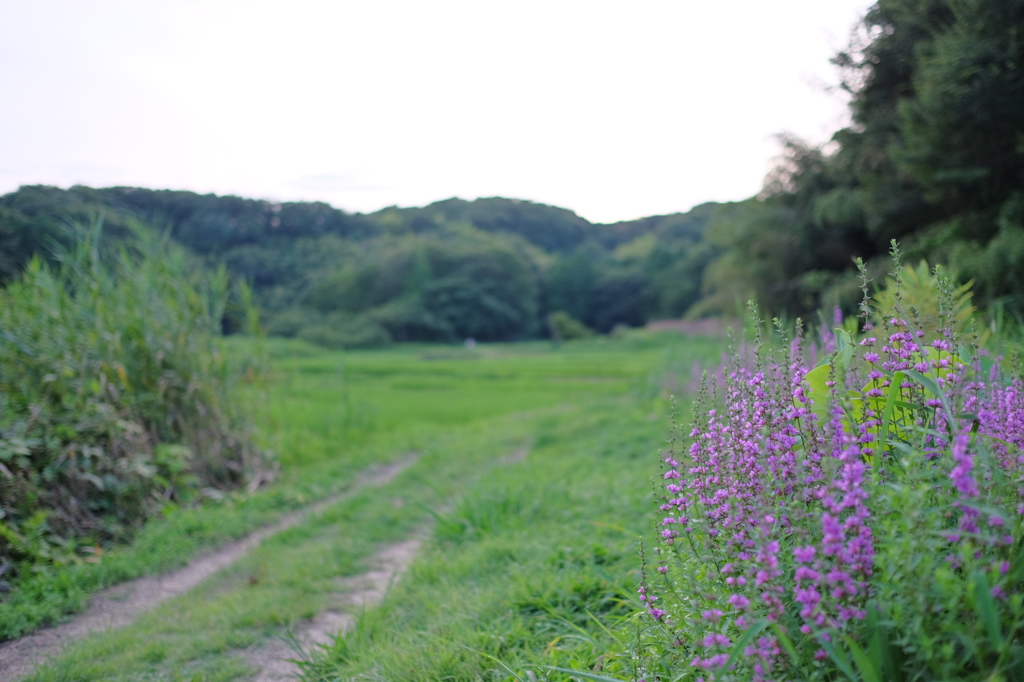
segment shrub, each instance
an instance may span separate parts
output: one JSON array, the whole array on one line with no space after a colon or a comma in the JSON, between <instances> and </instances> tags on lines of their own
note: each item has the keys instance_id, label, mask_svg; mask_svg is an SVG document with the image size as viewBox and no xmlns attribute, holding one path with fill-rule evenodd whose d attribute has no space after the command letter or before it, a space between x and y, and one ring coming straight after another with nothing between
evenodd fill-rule
<instances>
[{"instance_id":1,"label":"shrub","mask_svg":"<svg viewBox=\"0 0 1024 682\"><path fill-rule=\"evenodd\" d=\"M137 230L137 241L107 263L98 254L99 224L72 252L62 254L56 270L33 259L19 281L0 291L0 563L21 567L74 561L77 542L97 543L127 538L146 518L170 502L184 502L203 489L237 487L264 462L248 441L246 423L228 399L234 377L217 341L230 288L223 270L209 277L190 269L184 253Z\"/></svg>"},{"instance_id":2,"label":"shrub","mask_svg":"<svg viewBox=\"0 0 1024 682\"><path fill-rule=\"evenodd\" d=\"M640 666L653 678L720 680L806 679L811 680L1024 680L1024 559L1022 534L1024 455L1024 381L957 337L953 285L941 278L936 329L917 329L902 293L897 252L891 310L878 330L868 325L856 341L843 329L836 330L836 350L815 368L806 367L801 336L773 351L758 339L747 363L736 359L727 370L723 393L704 387L691 431L666 452L656 568L645 572L640 592L649 624L640 637ZM865 281L864 319L870 322Z\"/></svg>"},{"instance_id":3,"label":"shrub","mask_svg":"<svg viewBox=\"0 0 1024 682\"><path fill-rule=\"evenodd\" d=\"M588 338L594 336L594 332L581 322L572 317L567 313L563 311L556 311L549 314L547 320L550 333L553 339L557 341L564 341Z\"/></svg>"}]
</instances>

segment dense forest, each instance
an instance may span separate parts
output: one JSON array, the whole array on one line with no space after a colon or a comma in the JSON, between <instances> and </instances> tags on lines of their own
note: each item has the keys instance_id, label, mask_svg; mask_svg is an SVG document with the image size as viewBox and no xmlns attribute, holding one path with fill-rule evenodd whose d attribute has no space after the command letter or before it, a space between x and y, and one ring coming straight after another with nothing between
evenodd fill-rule
<instances>
[{"instance_id":1,"label":"dense forest","mask_svg":"<svg viewBox=\"0 0 1024 682\"><path fill-rule=\"evenodd\" d=\"M606 225L592 224L568 210L524 201L495 198L467 201L451 199L420 208L388 208L373 214L350 214L322 203L279 203L181 192L125 188L96 189L31 186L0 198L0 240L4 240L6 260L0 262L0 276L9 281L34 253L48 254L51 246L74 237L73 223L86 224L103 215L106 242L115 247L131 240L138 223L167 234L194 255L198 264L225 265L233 276L252 285L271 334L300 337L327 346L372 346L394 341L511 340L610 331L619 325L637 326L652 318L682 316L701 298L703 270L722 250L705 238L712 227L745 210L744 205L704 205L686 213Z\"/></svg>"},{"instance_id":2,"label":"dense forest","mask_svg":"<svg viewBox=\"0 0 1024 682\"><path fill-rule=\"evenodd\" d=\"M67 225L104 215L107 242L117 244L136 222L167 233L202 262L221 265L254 288L270 334L302 337L327 346L370 346L395 341L508 340L602 332L663 317L732 315L744 301L754 297L769 314L807 315L832 305L851 310L860 296L851 259L861 256L875 274L883 273L890 241L897 238L910 260L946 264L956 280L973 281L976 299L983 307L1018 314L1024 307L1021 283L1024 260L1024 84L1021 74L1024 2L966 2L881 0L865 15L848 48L833 58L850 101L850 124L820 148L790 136L780 135L781 157L758 196L735 204L704 204L688 212L610 224L592 224L566 209L511 199L444 200L421 208L388 208L372 214L350 214L322 203L283 203L136 188L26 187L0 198L0 283L11 280L33 253L48 254L51 245L69 239Z\"/></svg>"},{"instance_id":3,"label":"dense forest","mask_svg":"<svg viewBox=\"0 0 1024 682\"><path fill-rule=\"evenodd\" d=\"M1019 313L1024 305L1021 274L1024 270L1024 80L1022 76L1024 1L880 0L866 13L848 48L833 59L850 100L850 126L836 132L830 144L818 149L791 137L782 137L782 160L766 180L757 212L720 239L727 249L707 277L712 288L757 292L759 301L770 310L802 311L836 303L849 308L858 295L850 267L850 256L860 256L882 267L891 239L898 239L909 257L945 263L959 281L974 281L977 299L984 307Z\"/></svg>"}]
</instances>

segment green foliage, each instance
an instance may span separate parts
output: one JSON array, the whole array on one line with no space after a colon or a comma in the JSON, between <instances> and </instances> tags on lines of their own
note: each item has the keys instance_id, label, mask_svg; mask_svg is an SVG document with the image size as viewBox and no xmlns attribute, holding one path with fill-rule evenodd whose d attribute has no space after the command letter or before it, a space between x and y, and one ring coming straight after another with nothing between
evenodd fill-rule
<instances>
[{"instance_id":1,"label":"green foliage","mask_svg":"<svg viewBox=\"0 0 1024 682\"><path fill-rule=\"evenodd\" d=\"M608 333L617 326L640 326L645 322L651 307L651 280L639 262L626 263L615 260L611 254L604 253L596 244L591 244L555 261L549 271L546 286L546 304L549 310L564 311L590 328L602 333Z\"/></svg>"},{"instance_id":2,"label":"green foliage","mask_svg":"<svg viewBox=\"0 0 1024 682\"><path fill-rule=\"evenodd\" d=\"M450 200L415 209L390 208L371 215L351 215L318 203L271 203L239 198L131 188L74 188L25 187L0 199L0 240L8 255L0 261L0 282L24 268L32 254L50 257L52 244L74 244L66 223L103 212L107 220L106 248L132 240L132 220L159 228L211 267L226 266L233 277L248 283L272 335L300 336L331 347L366 346L394 341L455 341L469 337L490 341L536 338L546 334L546 315L561 309L603 334L619 326L640 326L654 316L681 316L700 299L703 271L720 250L705 239L721 216L735 212L734 207L705 204L688 213L658 216L608 225L594 225L564 209L508 199Z\"/></svg>"},{"instance_id":3,"label":"green foliage","mask_svg":"<svg viewBox=\"0 0 1024 682\"><path fill-rule=\"evenodd\" d=\"M625 480L643 485L643 475L628 463L654 444L656 434L642 413L619 401L587 401L586 408L566 407L556 420L550 415L526 422L530 431L542 433L544 443L533 447L523 461L478 470L481 476L437 517L436 529L421 556L380 608L364 613L355 629L313 656L305 667L306 679L350 679L368 676L384 679L572 680L577 673L554 673L548 666L621 675L629 665L620 628L626 623L637 576L629 567L643 523L623 523L642 508L643 500L624 491Z\"/></svg>"},{"instance_id":4,"label":"green foliage","mask_svg":"<svg viewBox=\"0 0 1024 682\"><path fill-rule=\"evenodd\" d=\"M698 310L734 310L734 301L754 297L769 314L808 315L820 307L837 304L851 312L857 303L848 285L853 255L863 257L871 270L884 270L889 241L899 238L910 256L945 264L959 280L974 280L979 301L987 307L993 301L1013 311L1020 311L1021 231L1024 226L1020 189L1024 176L1024 147L1019 143L1024 131L1024 79L1020 71L1024 7L1019 3L881 0L868 10L848 48L834 57L850 100L852 125L836 132L827 148L814 147L788 135L780 136L782 154L759 196L763 210L753 211L716 238L724 250L709 268L705 286L709 294Z\"/></svg>"},{"instance_id":5,"label":"green foliage","mask_svg":"<svg viewBox=\"0 0 1024 682\"><path fill-rule=\"evenodd\" d=\"M564 312L575 319L582 320L589 316L594 307L593 298L598 276L599 262L603 254L595 246L588 249L581 249L556 260L549 269L546 287L548 309Z\"/></svg>"},{"instance_id":6,"label":"green foliage","mask_svg":"<svg viewBox=\"0 0 1024 682\"><path fill-rule=\"evenodd\" d=\"M973 282L968 282L950 290L947 278L942 268L938 266L932 271L925 260L921 260L917 266L906 266L899 271L898 278L894 275L887 279L884 287L875 294L873 309L875 313L873 321L876 327L882 327L885 322L877 311L892 311L901 306L917 329L939 330L948 324L953 332L962 335L968 333L977 311L972 304L973 292ZM948 289L949 301L941 301L939 293ZM948 311L943 311L943 305L948 306Z\"/></svg>"},{"instance_id":7,"label":"green foliage","mask_svg":"<svg viewBox=\"0 0 1024 682\"><path fill-rule=\"evenodd\" d=\"M594 226L571 211L561 208L526 201L494 197L467 201L454 198L434 203L423 208L403 209L385 209L389 216L415 233L426 233L437 230L448 224L471 224L485 232L504 235L514 235L547 252L559 253L571 250L586 240Z\"/></svg>"},{"instance_id":8,"label":"green foliage","mask_svg":"<svg viewBox=\"0 0 1024 682\"><path fill-rule=\"evenodd\" d=\"M1023 680L1024 648L1016 635L1024 621L1020 448L1024 442L1024 383L1018 367L1003 368L958 332L971 318L969 286L957 288L940 271L901 267L894 242L895 273L876 300L892 307L870 311L866 279L862 314L880 325L858 334L854 323L835 329L834 351L809 370L804 366L803 341L765 344L759 331L754 352L731 363L722 400L704 391L690 434L665 454L656 570L646 573L639 592L648 618L635 652L647 677L680 678L697 666L716 679L746 679L779 675L811 680Z\"/></svg>"},{"instance_id":9,"label":"green foliage","mask_svg":"<svg viewBox=\"0 0 1024 682\"><path fill-rule=\"evenodd\" d=\"M548 314L548 324L552 338L558 341L567 341L592 337L594 332L564 311L556 311Z\"/></svg>"},{"instance_id":10,"label":"green foliage","mask_svg":"<svg viewBox=\"0 0 1024 682\"><path fill-rule=\"evenodd\" d=\"M235 362L225 358L216 342L230 294L226 272L204 277L192 270L182 252L136 228L133 246L106 260L100 256L98 222L73 250L61 254L59 267L53 269L34 258L20 279L0 291L0 524L0 563L13 562L23 574L28 567L79 561L78 545L127 538L149 517L170 502L186 502L206 488L237 487L263 463L248 441L245 420L227 401Z\"/></svg>"},{"instance_id":11,"label":"green foliage","mask_svg":"<svg viewBox=\"0 0 1024 682\"><path fill-rule=\"evenodd\" d=\"M0 207L0 286L16 279L24 265L31 259L34 254L44 252L48 239L52 239L55 235L50 233L52 227L39 229L30 219L18 212Z\"/></svg>"}]
</instances>

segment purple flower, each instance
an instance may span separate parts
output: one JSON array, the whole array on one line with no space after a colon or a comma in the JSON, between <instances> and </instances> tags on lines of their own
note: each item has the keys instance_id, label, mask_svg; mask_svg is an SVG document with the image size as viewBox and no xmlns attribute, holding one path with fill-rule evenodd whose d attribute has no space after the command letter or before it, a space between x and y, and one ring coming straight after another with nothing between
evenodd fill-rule
<instances>
[{"instance_id":1,"label":"purple flower","mask_svg":"<svg viewBox=\"0 0 1024 682\"><path fill-rule=\"evenodd\" d=\"M820 642L854 633L871 597L885 594L875 573L875 544L889 539L875 536L874 495L886 494L905 472L917 469L948 475L948 483L928 490L939 498L940 518L929 528L958 544L949 550L954 572L967 574L979 565L1006 576L1011 568L1008 559L1023 521L1010 510L1024 510L1024 381L1006 382L998 372L979 377L953 354L957 342L951 331L937 341L922 336L899 315L888 324L886 337L861 339L864 351L849 370L837 369L810 382L801 338L788 344L788 352L741 348L721 371L722 382L708 398L715 408L697 410L687 443L665 455L660 505L663 542L673 547L662 556L704 561L705 578L699 587L677 585L685 600L667 591L655 609L653 595L644 592L644 609L659 621L703 623L692 664L710 681L729 659L719 648L739 639L750 624L765 620L796 629ZM749 644L728 674L739 679L776 679L789 663L775 638L764 636ZM937 397L906 373L899 386L890 386L894 372L913 369L931 374L943 393ZM899 396L900 407L888 417L891 442L880 438L882 400L891 392ZM917 455L890 445L897 440L923 444ZM687 573L671 571L665 575L670 584ZM822 382L829 387L831 402L819 392ZM992 591L997 597L1010 590L998 585ZM798 614L797 623L790 623L786 613ZM921 457L906 468L906 458Z\"/></svg>"},{"instance_id":2,"label":"purple flower","mask_svg":"<svg viewBox=\"0 0 1024 682\"><path fill-rule=\"evenodd\" d=\"M814 546L804 546L793 550L793 554L797 561L804 562L808 562L813 561L816 550Z\"/></svg>"},{"instance_id":3,"label":"purple flower","mask_svg":"<svg viewBox=\"0 0 1024 682\"><path fill-rule=\"evenodd\" d=\"M731 643L728 637L719 633L706 635L703 641L703 646L707 647L718 646L729 646Z\"/></svg>"},{"instance_id":4,"label":"purple flower","mask_svg":"<svg viewBox=\"0 0 1024 682\"><path fill-rule=\"evenodd\" d=\"M961 433L955 438L952 457L956 465L950 474L954 486L963 497L971 498L977 496L979 492L977 484L972 475L973 463L973 456L966 451L969 441L969 434Z\"/></svg>"}]
</instances>

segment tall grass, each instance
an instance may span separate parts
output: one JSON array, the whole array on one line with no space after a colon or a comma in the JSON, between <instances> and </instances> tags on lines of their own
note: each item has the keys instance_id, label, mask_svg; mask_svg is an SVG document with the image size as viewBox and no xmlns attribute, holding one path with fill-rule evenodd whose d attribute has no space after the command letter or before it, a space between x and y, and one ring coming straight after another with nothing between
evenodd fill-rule
<instances>
[{"instance_id":1,"label":"tall grass","mask_svg":"<svg viewBox=\"0 0 1024 682\"><path fill-rule=\"evenodd\" d=\"M249 442L245 419L227 400L238 363L228 363L217 342L230 290L224 270L208 276L191 267L184 252L138 228L134 240L112 255L100 255L100 220L90 230L83 230L76 247L61 254L55 269L33 259L21 279L0 292L0 566L6 566L7 576L82 559L85 547L96 553L106 541L127 539L146 518L170 503L189 501L206 490L238 486L264 462Z\"/></svg>"}]
</instances>

